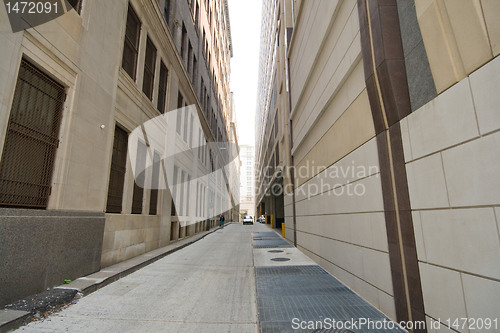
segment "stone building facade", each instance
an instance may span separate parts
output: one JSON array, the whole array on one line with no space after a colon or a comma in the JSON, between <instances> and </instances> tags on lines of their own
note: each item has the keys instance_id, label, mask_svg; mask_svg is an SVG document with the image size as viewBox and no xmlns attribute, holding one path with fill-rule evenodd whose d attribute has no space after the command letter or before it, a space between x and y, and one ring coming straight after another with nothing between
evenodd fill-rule
<instances>
[{"instance_id":1,"label":"stone building facade","mask_svg":"<svg viewBox=\"0 0 500 333\"><path fill-rule=\"evenodd\" d=\"M249 145L240 145L240 157L241 161L240 176L240 215L249 215L253 217L257 217L255 209L255 166L254 147Z\"/></svg>"},{"instance_id":2,"label":"stone building facade","mask_svg":"<svg viewBox=\"0 0 500 333\"><path fill-rule=\"evenodd\" d=\"M495 318L500 298L500 238L499 230L500 178L497 173L500 162L498 95L500 87L499 2L486 0L469 1L357 0L339 1L265 0L263 22L265 40L261 54L260 105L258 111L257 156L263 166L279 165L295 167L292 172L262 172L259 205L268 215L280 214L273 203L280 194L272 191L272 184L284 183L284 200L286 237L305 253L394 320L445 320L449 318ZM269 138L275 127L279 146L269 147Z\"/></svg>"},{"instance_id":3,"label":"stone building facade","mask_svg":"<svg viewBox=\"0 0 500 333\"><path fill-rule=\"evenodd\" d=\"M143 159L154 165L145 174L134 176L132 171L139 159L132 161L128 135L148 121L166 115L172 110L191 105L189 112L180 112L180 131L167 133L163 138L163 146L203 147L198 155L189 155L190 164L178 165L178 174L195 175L194 165L208 171L228 163L223 151L209 148L206 143L230 141L230 97L229 84L232 49L227 0L123 0L109 1L79 0L77 8L42 24L14 33L9 23L5 6L0 7L0 148L0 250L2 257L0 264L0 305L10 302L61 283L66 279L73 279L166 245L214 226L217 216L202 220L192 212L213 205L209 194L201 184L186 186L184 193L187 203L191 195L191 208L183 210L171 205L174 201L166 183L168 169L160 162L163 152L151 149L150 141L136 142L134 147L145 146ZM194 119L199 119L200 131L194 136L188 131ZM139 186L139 179L144 183L156 183L156 187ZM189 223L181 223L181 215L190 215Z\"/></svg>"}]
</instances>

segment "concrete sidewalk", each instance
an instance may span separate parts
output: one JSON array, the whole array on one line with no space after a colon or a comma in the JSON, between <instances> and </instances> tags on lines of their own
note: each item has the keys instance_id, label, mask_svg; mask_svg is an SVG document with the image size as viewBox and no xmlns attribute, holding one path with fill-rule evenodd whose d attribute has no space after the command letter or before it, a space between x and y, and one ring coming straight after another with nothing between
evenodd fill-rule
<instances>
[{"instance_id":1,"label":"concrete sidewalk","mask_svg":"<svg viewBox=\"0 0 500 333\"><path fill-rule=\"evenodd\" d=\"M261 225L247 226L240 224L231 224L208 235L190 246L185 247L82 298L76 303L42 321L33 322L21 328L27 332L218 332L257 332L257 322L254 267L250 231L265 230Z\"/></svg>"},{"instance_id":2,"label":"concrete sidewalk","mask_svg":"<svg viewBox=\"0 0 500 333\"><path fill-rule=\"evenodd\" d=\"M73 290L80 293L80 295L87 295L140 269L162 258L196 242L202 239L206 236L220 229L220 227L215 227L208 231L201 232L193 236L179 241L162 248L154 250L117 264L102 269L98 272L92 274L75 280L67 284L55 287L54 289L69 290ZM28 310L34 310L30 308L24 310L0 309L0 333L9 332L33 320L34 314ZM57 307L64 305L68 301L58 300L51 302ZM223 227L230 225L230 222ZM50 294L50 291L43 293ZM33 295L32 297L39 295Z\"/></svg>"}]
</instances>

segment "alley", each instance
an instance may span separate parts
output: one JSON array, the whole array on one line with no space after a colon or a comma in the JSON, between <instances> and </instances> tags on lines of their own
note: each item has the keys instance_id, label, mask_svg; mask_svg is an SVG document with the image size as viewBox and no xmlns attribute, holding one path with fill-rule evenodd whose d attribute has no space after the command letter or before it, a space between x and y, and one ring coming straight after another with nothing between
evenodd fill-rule
<instances>
[{"instance_id":1,"label":"alley","mask_svg":"<svg viewBox=\"0 0 500 333\"><path fill-rule=\"evenodd\" d=\"M17 331L22 332L141 332L257 332L257 321L254 268L252 251L251 232L270 230L265 226L258 224L252 225L233 224L211 234L199 241L113 283L81 299L74 305L42 321L31 323Z\"/></svg>"},{"instance_id":2,"label":"alley","mask_svg":"<svg viewBox=\"0 0 500 333\"><path fill-rule=\"evenodd\" d=\"M393 323L378 327L377 325L390 322L388 318L334 277L268 227L258 223L251 226L233 223L208 235L204 238L137 271L81 299L75 304L43 320L31 323L17 332L218 332L314 332L318 329L333 327L351 332L367 333L376 332L404 332Z\"/></svg>"}]
</instances>

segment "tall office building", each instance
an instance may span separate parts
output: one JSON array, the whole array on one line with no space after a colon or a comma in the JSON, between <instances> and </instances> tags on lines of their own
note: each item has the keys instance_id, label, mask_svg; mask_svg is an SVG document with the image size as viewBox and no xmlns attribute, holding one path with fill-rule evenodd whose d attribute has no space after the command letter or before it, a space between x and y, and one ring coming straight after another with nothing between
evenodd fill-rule
<instances>
[{"instance_id":1,"label":"tall office building","mask_svg":"<svg viewBox=\"0 0 500 333\"><path fill-rule=\"evenodd\" d=\"M500 29L498 23L499 1L412 1L348 0L342 1L263 0L263 7L256 151L257 164L262 170L257 181L257 207L268 216L280 218L284 206L286 237L305 253L394 320L445 320L449 318L495 317L500 304L500 251L499 230L500 178L497 173L500 162L500 119L498 110L500 83ZM275 184L283 184L284 204L280 205L281 193L272 190Z\"/></svg>"},{"instance_id":2,"label":"tall office building","mask_svg":"<svg viewBox=\"0 0 500 333\"><path fill-rule=\"evenodd\" d=\"M0 306L61 283L64 279L77 278L215 226L219 215L231 216L230 207L234 202L229 185L228 151L212 143L234 142L235 132L231 132L229 79L232 50L227 0L124 0L102 1L68 1L76 6L63 15L53 15L48 22L36 26L27 16L10 26L6 6L0 6L0 155L0 250L2 257L0 264ZM168 148L184 154L173 162L164 161ZM217 170L225 170L214 178L206 176ZM175 186L171 192L167 185Z\"/></svg>"},{"instance_id":3,"label":"tall office building","mask_svg":"<svg viewBox=\"0 0 500 333\"><path fill-rule=\"evenodd\" d=\"M255 172L254 165L255 164L254 157L254 147L249 145L239 145L240 153L240 158L241 162L240 173L240 215L249 215L253 217L257 216L256 215L255 206L255 193L254 176Z\"/></svg>"}]
</instances>

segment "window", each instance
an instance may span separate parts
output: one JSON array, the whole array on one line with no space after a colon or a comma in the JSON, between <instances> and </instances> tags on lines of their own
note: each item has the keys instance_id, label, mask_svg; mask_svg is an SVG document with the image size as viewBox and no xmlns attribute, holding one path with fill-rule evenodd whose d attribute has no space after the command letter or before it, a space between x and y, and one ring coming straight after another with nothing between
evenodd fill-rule
<instances>
[{"instance_id":1,"label":"window","mask_svg":"<svg viewBox=\"0 0 500 333\"><path fill-rule=\"evenodd\" d=\"M190 187L191 175L188 174L187 177L187 184L186 182L187 189L186 206L186 216L189 216L189 210L190 196Z\"/></svg>"},{"instance_id":2,"label":"window","mask_svg":"<svg viewBox=\"0 0 500 333\"><path fill-rule=\"evenodd\" d=\"M136 71L138 52L139 43L140 27L140 22L135 12L129 3L127 18L125 38L123 54L122 63L122 67L130 76L134 81L136 78Z\"/></svg>"},{"instance_id":3,"label":"window","mask_svg":"<svg viewBox=\"0 0 500 333\"><path fill-rule=\"evenodd\" d=\"M157 50L152 42L148 36L147 40L145 58L144 74L143 83L143 91L150 100L152 100L153 96L154 75L155 71L156 57Z\"/></svg>"},{"instance_id":4,"label":"window","mask_svg":"<svg viewBox=\"0 0 500 333\"><path fill-rule=\"evenodd\" d=\"M110 175L108 193L106 213L121 213L122 207L123 191L126 167L127 155L128 136L126 132L117 126L115 128L112 156Z\"/></svg>"},{"instance_id":5,"label":"window","mask_svg":"<svg viewBox=\"0 0 500 333\"><path fill-rule=\"evenodd\" d=\"M192 148L193 134L193 126L194 118L192 114L190 118L189 135L189 147Z\"/></svg>"},{"instance_id":6,"label":"window","mask_svg":"<svg viewBox=\"0 0 500 333\"><path fill-rule=\"evenodd\" d=\"M160 160L161 162L160 156L156 151L154 154L154 162L152 168L152 180L151 184L150 203L149 214L152 215L157 215L158 197L159 182L160 170Z\"/></svg>"},{"instance_id":7,"label":"window","mask_svg":"<svg viewBox=\"0 0 500 333\"><path fill-rule=\"evenodd\" d=\"M196 1L195 17L195 27L198 28L199 24L199 14L200 16L199 9L199 5Z\"/></svg>"},{"instance_id":8,"label":"window","mask_svg":"<svg viewBox=\"0 0 500 333\"><path fill-rule=\"evenodd\" d=\"M185 107L184 110L184 125L183 139L187 144L188 120L189 112L187 107Z\"/></svg>"},{"instance_id":9,"label":"window","mask_svg":"<svg viewBox=\"0 0 500 333\"><path fill-rule=\"evenodd\" d=\"M193 49L190 41L188 41L188 45L187 64L187 71L190 78L192 79L193 75L192 61L193 57Z\"/></svg>"},{"instance_id":10,"label":"window","mask_svg":"<svg viewBox=\"0 0 500 333\"><path fill-rule=\"evenodd\" d=\"M204 99L204 82L203 78L200 78L201 83L200 86L200 93L199 97L202 109L205 110Z\"/></svg>"},{"instance_id":11,"label":"window","mask_svg":"<svg viewBox=\"0 0 500 333\"><path fill-rule=\"evenodd\" d=\"M171 212L171 216L175 216L176 214L175 202L177 193L177 188L178 170L178 166L176 165L174 165L173 176L173 189L171 193L172 195L172 201Z\"/></svg>"},{"instance_id":12,"label":"window","mask_svg":"<svg viewBox=\"0 0 500 333\"><path fill-rule=\"evenodd\" d=\"M201 212L201 216L203 216L205 215L206 203L205 205L206 201L206 187L204 186L201 188L203 189L202 194L202 199L201 206L202 210Z\"/></svg>"},{"instance_id":13,"label":"window","mask_svg":"<svg viewBox=\"0 0 500 333\"><path fill-rule=\"evenodd\" d=\"M52 173L58 141L59 131L65 97L64 88L32 65L23 59L20 67L4 144L2 159L0 163L0 205L46 208L50 192Z\"/></svg>"},{"instance_id":14,"label":"window","mask_svg":"<svg viewBox=\"0 0 500 333\"><path fill-rule=\"evenodd\" d=\"M142 214L143 198L145 183L145 170L147 154L147 148L145 144L139 141L137 147L136 163L135 174L135 179L133 192L132 205L132 214Z\"/></svg>"},{"instance_id":15,"label":"window","mask_svg":"<svg viewBox=\"0 0 500 333\"><path fill-rule=\"evenodd\" d=\"M209 17L209 24L211 28L212 26L212 10L213 9L209 8L209 15L208 13Z\"/></svg>"},{"instance_id":16,"label":"window","mask_svg":"<svg viewBox=\"0 0 500 333\"><path fill-rule=\"evenodd\" d=\"M183 212L184 193L185 183L185 171L182 170L181 172L180 191L179 209L178 211L181 216Z\"/></svg>"},{"instance_id":17,"label":"window","mask_svg":"<svg viewBox=\"0 0 500 333\"><path fill-rule=\"evenodd\" d=\"M178 96L177 112L176 127L176 131L180 136L181 134L182 116L181 110L183 106L183 98L181 93L179 91Z\"/></svg>"},{"instance_id":18,"label":"window","mask_svg":"<svg viewBox=\"0 0 500 333\"><path fill-rule=\"evenodd\" d=\"M202 44L204 48L202 49L203 53L203 55L206 59L206 34L205 29L203 29L202 42Z\"/></svg>"},{"instance_id":19,"label":"window","mask_svg":"<svg viewBox=\"0 0 500 333\"><path fill-rule=\"evenodd\" d=\"M195 83L198 72L198 69L196 56L193 56L193 66L192 75L191 79L194 87L195 87L195 91L196 89Z\"/></svg>"},{"instance_id":20,"label":"window","mask_svg":"<svg viewBox=\"0 0 500 333\"><path fill-rule=\"evenodd\" d=\"M200 186L199 182L197 182L196 195L196 212L195 216L199 216L199 204L198 206L199 200L199 186Z\"/></svg>"},{"instance_id":21,"label":"window","mask_svg":"<svg viewBox=\"0 0 500 333\"><path fill-rule=\"evenodd\" d=\"M185 53L187 49L188 40L187 35L187 31L185 26L183 22L182 26L182 30L181 49L181 57L185 63L187 69L187 63L186 59L187 57L185 54Z\"/></svg>"},{"instance_id":22,"label":"window","mask_svg":"<svg viewBox=\"0 0 500 333\"><path fill-rule=\"evenodd\" d=\"M168 25L169 21L170 7L170 0L165 0L164 7L164 18Z\"/></svg>"},{"instance_id":23,"label":"window","mask_svg":"<svg viewBox=\"0 0 500 333\"><path fill-rule=\"evenodd\" d=\"M82 4L83 0L67 0L67 4L68 2L78 14L81 14ZM69 11L69 8L66 9Z\"/></svg>"},{"instance_id":24,"label":"window","mask_svg":"<svg viewBox=\"0 0 500 333\"><path fill-rule=\"evenodd\" d=\"M166 67L163 62L161 62L160 67L160 74L159 87L158 100L157 107L161 114L165 113L166 97L167 84L168 76L168 71Z\"/></svg>"}]
</instances>

